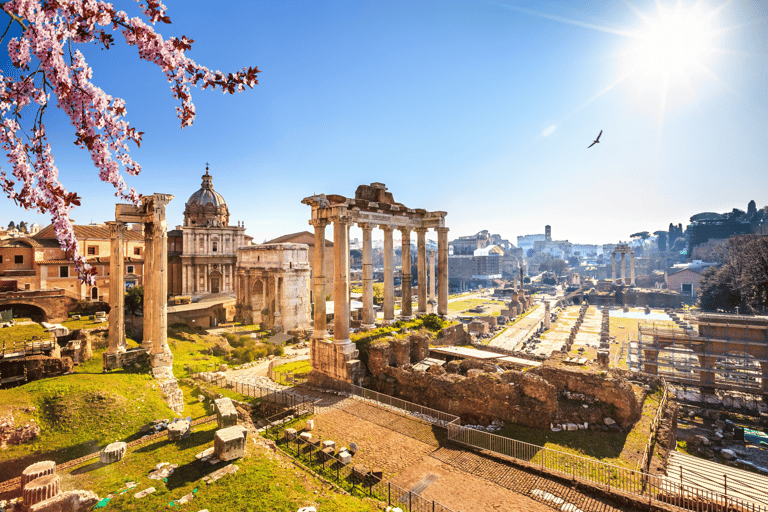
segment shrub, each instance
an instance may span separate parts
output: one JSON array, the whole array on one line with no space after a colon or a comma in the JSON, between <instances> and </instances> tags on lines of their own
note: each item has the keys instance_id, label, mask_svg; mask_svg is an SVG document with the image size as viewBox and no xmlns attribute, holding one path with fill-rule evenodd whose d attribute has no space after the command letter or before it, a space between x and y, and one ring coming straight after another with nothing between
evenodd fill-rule
<instances>
[{"instance_id":1,"label":"shrub","mask_svg":"<svg viewBox=\"0 0 768 512\"><path fill-rule=\"evenodd\" d=\"M274 354L275 356L280 357L284 355L284 348L281 346L277 346L276 348L275 346Z\"/></svg>"},{"instance_id":2,"label":"shrub","mask_svg":"<svg viewBox=\"0 0 768 512\"><path fill-rule=\"evenodd\" d=\"M439 331L443 326L443 320L437 315L433 313L422 316L423 327L432 331Z\"/></svg>"}]
</instances>

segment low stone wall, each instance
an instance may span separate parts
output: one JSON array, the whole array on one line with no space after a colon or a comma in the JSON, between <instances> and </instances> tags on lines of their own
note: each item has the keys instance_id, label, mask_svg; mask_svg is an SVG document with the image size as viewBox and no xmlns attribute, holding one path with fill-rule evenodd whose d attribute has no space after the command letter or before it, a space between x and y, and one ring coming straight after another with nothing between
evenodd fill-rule
<instances>
[{"instance_id":1,"label":"low stone wall","mask_svg":"<svg viewBox=\"0 0 768 512\"><path fill-rule=\"evenodd\" d=\"M465 329L463 324L459 323L459 324L454 325L443 328L440 332L439 339L440 344L449 345L465 345L471 343L471 336Z\"/></svg>"}]
</instances>

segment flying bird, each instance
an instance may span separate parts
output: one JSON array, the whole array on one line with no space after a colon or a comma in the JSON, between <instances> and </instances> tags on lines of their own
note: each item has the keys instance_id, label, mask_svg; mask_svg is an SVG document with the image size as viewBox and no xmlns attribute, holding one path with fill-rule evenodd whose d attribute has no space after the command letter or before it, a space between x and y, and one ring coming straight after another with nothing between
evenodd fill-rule
<instances>
[{"instance_id":1,"label":"flying bird","mask_svg":"<svg viewBox=\"0 0 768 512\"><path fill-rule=\"evenodd\" d=\"M590 148L594 145L598 143L599 143L599 139L602 133L602 129L594 141L588 148Z\"/></svg>"}]
</instances>

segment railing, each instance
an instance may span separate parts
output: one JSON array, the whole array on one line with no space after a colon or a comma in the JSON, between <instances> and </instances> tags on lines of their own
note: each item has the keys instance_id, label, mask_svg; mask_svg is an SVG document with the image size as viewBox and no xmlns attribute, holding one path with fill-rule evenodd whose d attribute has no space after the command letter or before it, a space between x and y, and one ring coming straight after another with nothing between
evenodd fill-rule
<instances>
[{"instance_id":1,"label":"railing","mask_svg":"<svg viewBox=\"0 0 768 512\"><path fill-rule=\"evenodd\" d=\"M48 333L50 339L46 340L34 335L30 340L19 340L9 341L3 340L0 350L0 356L13 355L17 354L26 357L27 354L38 354L53 349L56 342L52 333Z\"/></svg>"},{"instance_id":2,"label":"railing","mask_svg":"<svg viewBox=\"0 0 768 512\"><path fill-rule=\"evenodd\" d=\"M574 480L579 479L603 487L608 491L617 490L647 499L650 507L653 502L669 504L680 508L711 512L730 512L735 511L768 512L768 501L748 500L728 494L727 487L723 493L709 490L698 486L677 483L674 479L614 465L474 429L460 425L460 417L416 404L371 390L346 383L340 383L335 390L390 408L402 410L424 421L447 429L447 438L455 443L505 456L523 462L532 470L548 470ZM657 427L663 409L660 405L652 426ZM226 379L221 378L213 382L229 383ZM668 400L668 392L664 393L662 401ZM417 508L407 510L423 510Z\"/></svg>"},{"instance_id":3,"label":"railing","mask_svg":"<svg viewBox=\"0 0 768 512\"><path fill-rule=\"evenodd\" d=\"M407 512L454 512L453 510L433 500L426 499L416 492L405 489L391 482L387 482L369 473L365 474L362 469L355 470L355 466L351 463L343 463L337 456L322 452L320 439L305 440L296 435L291 438L285 435L281 436L281 427L272 427L268 429L267 434L274 439L278 447L322 476L333 481L339 486L349 491L353 494L364 495L386 502L388 506L396 506Z\"/></svg>"},{"instance_id":4,"label":"railing","mask_svg":"<svg viewBox=\"0 0 768 512\"><path fill-rule=\"evenodd\" d=\"M245 383L237 381L231 381L225 377L210 374L213 378L206 380L202 378L203 373L208 372L198 372L196 373L190 373L190 378L202 380L218 387L232 390L243 395L278 404L295 410L297 415L307 413L314 414L314 401L305 397L284 391L267 389L255 384Z\"/></svg>"},{"instance_id":5,"label":"railing","mask_svg":"<svg viewBox=\"0 0 768 512\"><path fill-rule=\"evenodd\" d=\"M268 377L275 382L282 385L291 386L305 382L307 381L306 376L297 378L293 372L280 372L273 370L276 363L283 364L287 361L274 359L268 363ZM310 357L304 357L290 360L289 362L304 361L304 360L308 361Z\"/></svg>"},{"instance_id":6,"label":"railing","mask_svg":"<svg viewBox=\"0 0 768 512\"><path fill-rule=\"evenodd\" d=\"M662 419L664 410L667 402L669 389L665 379L662 378L663 394L657 410L649 429L650 432L648 441L644 449L642 461L638 466L638 470L644 471L648 471L648 465L655 439L656 432L661 419Z\"/></svg>"}]
</instances>

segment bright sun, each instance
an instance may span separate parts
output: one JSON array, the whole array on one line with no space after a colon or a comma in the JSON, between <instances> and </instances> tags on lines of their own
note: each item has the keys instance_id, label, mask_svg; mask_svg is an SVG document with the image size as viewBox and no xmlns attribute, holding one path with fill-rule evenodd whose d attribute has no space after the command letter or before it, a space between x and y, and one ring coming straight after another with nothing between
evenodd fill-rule
<instances>
[{"instance_id":1,"label":"bright sun","mask_svg":"<svg viewBox=\"0 0 768 512\"><path fill-rule=\"evenodd\" d=\"M624 71L628 84L644 96L649 94L657 97L663 107L671 95L680 96L680 99L691 99L695 94L695 86L703 77L714 76L711 67L718 52L715 42L719 31L714 25L717 9L706 13L699 2L688 8L678 1L676 5L670 7L664 6L657 2L657 12L652 16L640 15L643 25L636 31L632 33L632 39L623 53Z\"/></svg>"}]
</instances>

